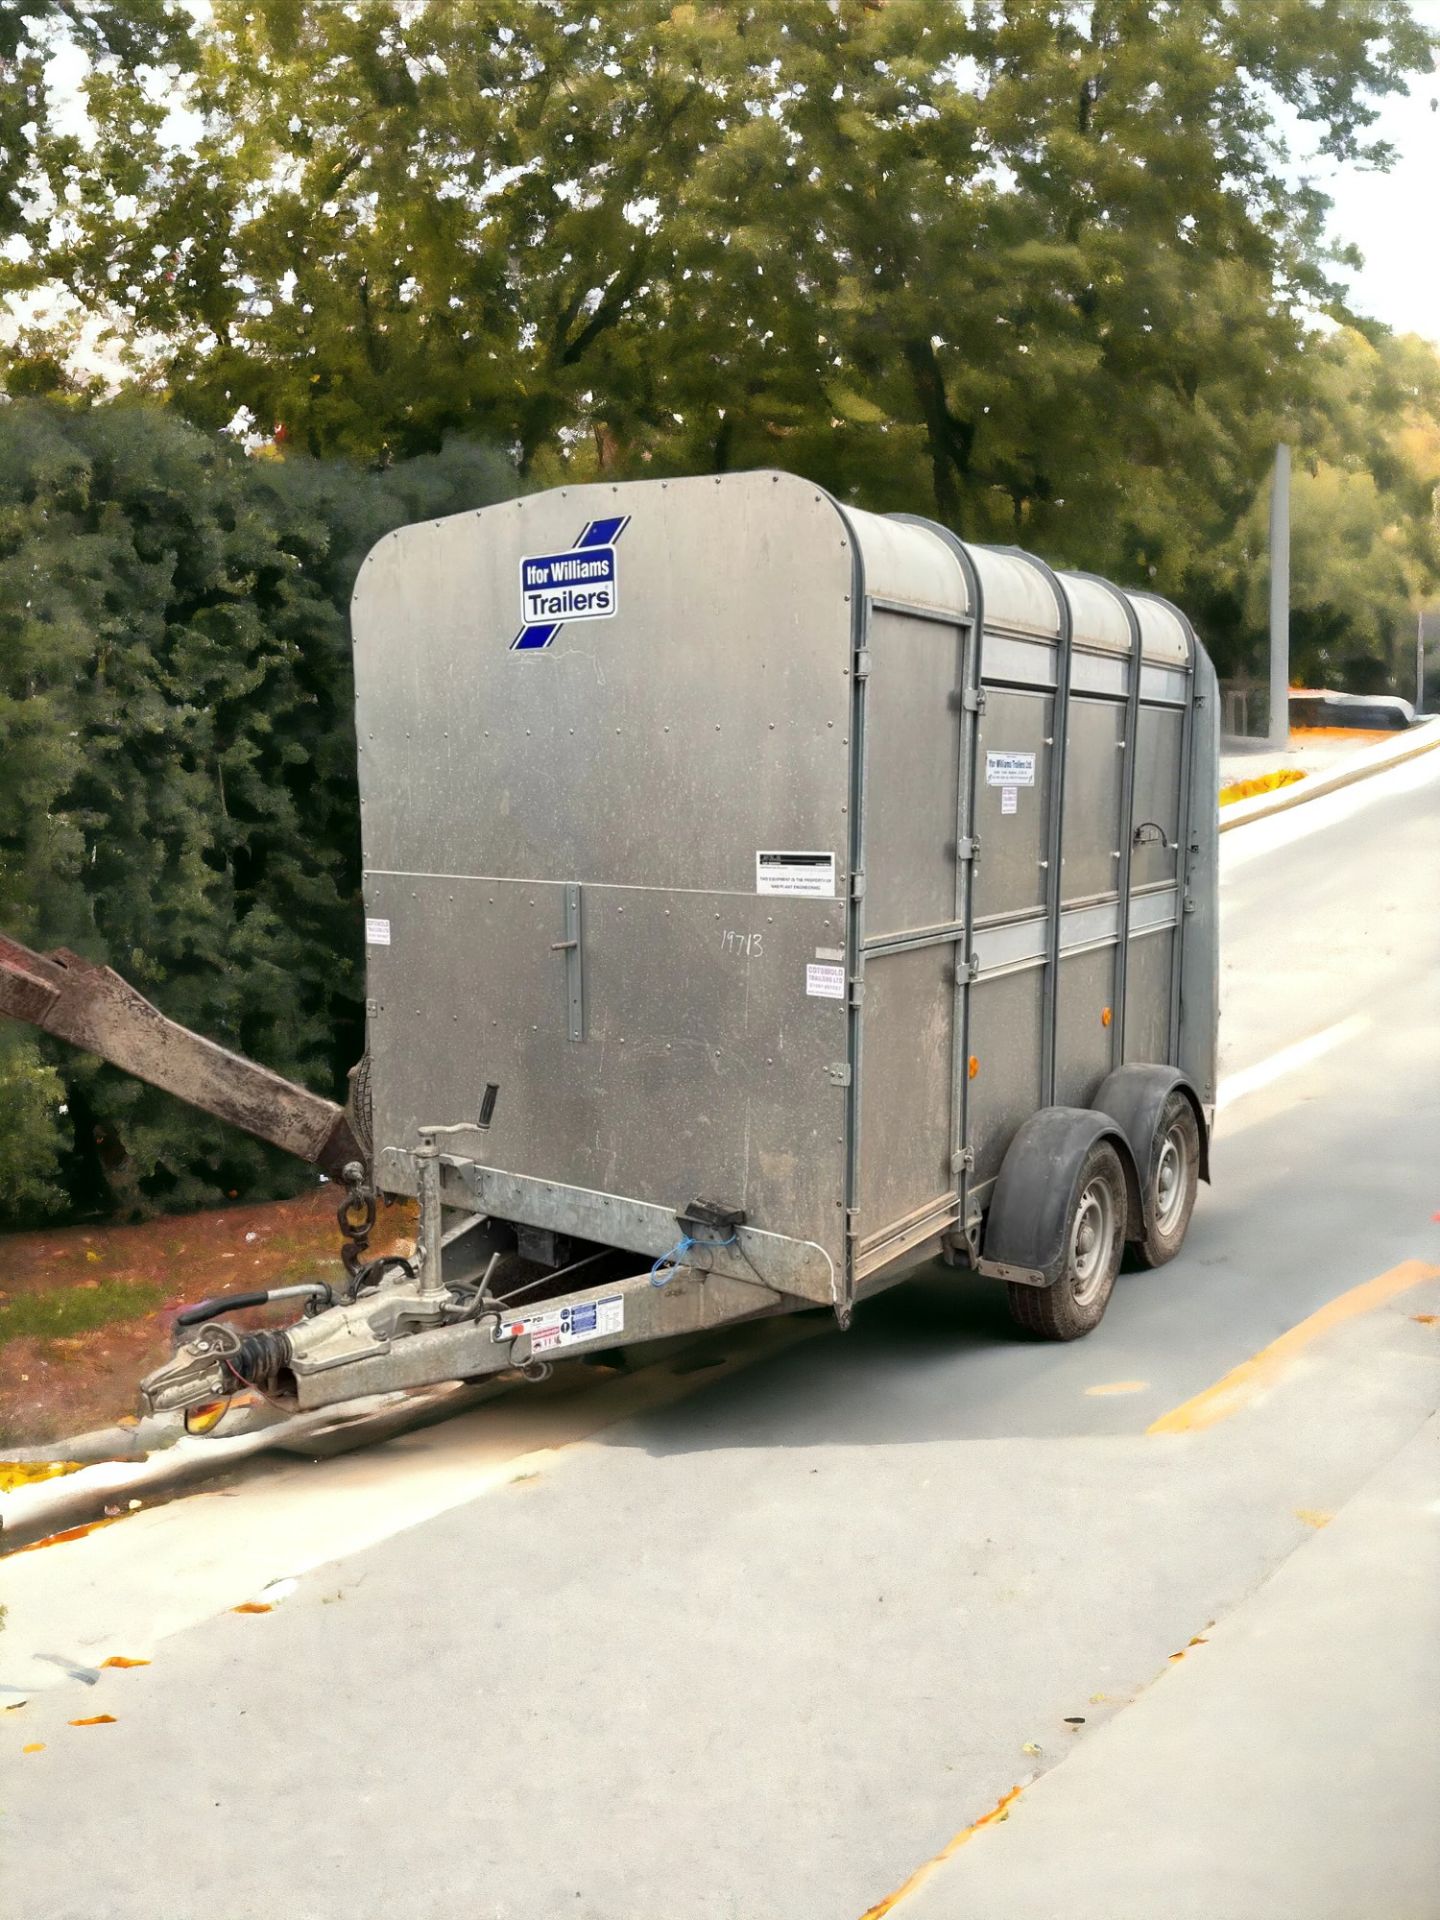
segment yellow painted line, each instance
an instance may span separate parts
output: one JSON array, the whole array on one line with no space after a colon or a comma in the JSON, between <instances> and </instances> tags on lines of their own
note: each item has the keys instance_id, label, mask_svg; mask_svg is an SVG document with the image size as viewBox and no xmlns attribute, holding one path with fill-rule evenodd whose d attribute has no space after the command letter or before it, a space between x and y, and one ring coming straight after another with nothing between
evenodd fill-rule
<instances>
[{"instance_id":1,"label":"yellow painted line","mask_svg":"<svg viewBox=\"0 0 1440 1920\"><path fill-rule=\"evenodd\" d=\"M1087 1396L1096 1397L1131 1394L1148 1390L1149 1383L1144 1381L1120 1381L1111 1383L1101 1384L1087 1387L1084 1391Z\"/></svg>"},{"instance_id":2,"label":"yellow painted line","mask_svg":"<svg viewBox=\"0 0 1440 1920\"><path fill-rule=\"evenodd\" d=\"M1283 768L1267 774L1230 783L1219 790L1218 802L1221 807L1265 793L1271 792L1304 779L1306 775L1303 769Z\"/></svg>"},{"instance_id":3,"label":"yellow painted line","mask_svg":"<svg viewBox=\"0 0 1440 1920\"><path fill-rule=\"evenodd\" d=\"M80 1471L84 1463L65 1461L44 1461L40 1462L0 1462L0 1493L9 1492L19 1488L45 1482Z\"/></svg>"},{"instance_id":4,"label":"yellow painted line","mask_svg":"<svg viewBox=\"0 0 1440 1920\"><path fill-rule=\"evenodd\" d=\"M936 1854L909 1876L905 1882L877 1904L867 1909L859 1920L880 1920L894 1910L899 1903L922 1886L937 1870L982 1829L1008 1817L1008 1809L1024 1790L1017 1784L1001 1797L991 1809L958 1833Z\"/></svg>"},{"instance_id":5,"label":"yellow painted line","mask_svg":"<svg viewBox=\"0 0 1440 1920\"><path fill-rule=\"evenodd\" d=\"M1420 1284L1440 1278L1440 1267L1411 1259L1338 1296L1197 1395L1161 1416L1146 1429L1149 1434L1170 1434L1202 1430L1221 1422L1279 1379L1298 1354L1330 1330L1376 1308Z\"/></svg>"},{"instance_id":6,"label":"yellow painted line","mask_svg":"<svg viewBox=\"0 0 1440 1920\"><path fill-rule=\"evenodd\" d=\"M1219 829L1222 833L1322 797L1354 783L1385 772L1418 756L1440 748L1440 728L1428 723L1417 729L1422 736L1418 741L1408 741L1400 748L1375 761L1368 755L1356 754L1362 764L1353 766L1342 761L1338 767L1315 773L1268 796L1266 806L1252 814L1239 816L1232 810L1219 812Z\"/></svg>"}]
</instances>

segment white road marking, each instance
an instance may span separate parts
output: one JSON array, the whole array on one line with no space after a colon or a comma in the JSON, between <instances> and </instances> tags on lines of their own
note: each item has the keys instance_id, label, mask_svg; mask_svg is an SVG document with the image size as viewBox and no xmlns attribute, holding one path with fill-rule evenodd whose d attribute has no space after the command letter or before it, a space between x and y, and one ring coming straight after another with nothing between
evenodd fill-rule
<instances>
[{"instance_id":1,"label":"white road marking","mask_svg":"<svg viewBox=\"0 0 1440 1920\"><path fill-rule=\"evenodd\" d=\"M605 1429L635 1415L656 1410L752 1362L828 1332L833 1323L807 1319L765 1319L729 1330L719 1364L696 1374L684 1370L684 1351L597 1384L580 1373L474 1407L443 1425L425 1428L374 1448L322 1461L276 1462L226 1488L202 1490L127 1517L77 1540L18 1553L4 1562L5 1631L0 1634L0 1712L66 1680L70 1667L98 1668L110 1654L159 1660L164 1640L244 1602L273 1605L293 1593L297 1581L449 1511L553 1470L600 1441ZM331 1597L344 1589L332 1574Z\"/></svg>"},{"instance_id":2,"label":"white road marking","mask_svg":"<svg viewBox=\"0 0 1440 1920\"><path fill-rule=\"evenodd\" d=\"M1312 1063L1367 1030L1373 1023L1371 1015L1357 1014L1305 1039L1295 1042L1256 1064L1229 1076L1220 1085L1217 1092L1217 1110L1225 1110L1289 1074Z\"/></svg>"}]
</instances>

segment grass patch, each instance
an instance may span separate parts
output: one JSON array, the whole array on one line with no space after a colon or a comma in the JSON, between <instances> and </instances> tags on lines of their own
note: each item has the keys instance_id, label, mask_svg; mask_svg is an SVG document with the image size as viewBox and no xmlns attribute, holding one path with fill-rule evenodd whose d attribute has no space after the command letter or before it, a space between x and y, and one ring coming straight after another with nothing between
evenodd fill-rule
<instances>
[{"instance_id":1,"label":"grass patch","mask_svg":"<svg viewBox=\"0 0 1440 1920\"><path fill-rule=\"evenodd\" d=\"M167 1290L158 1283L120 1279L103 1281L95 1288L59 1287L24 1295L0 1306L0 1344L19 1337L50 1339L72 1337L120 1322L142 1318L164 1304Z\"/></svg>"}]
</instances>

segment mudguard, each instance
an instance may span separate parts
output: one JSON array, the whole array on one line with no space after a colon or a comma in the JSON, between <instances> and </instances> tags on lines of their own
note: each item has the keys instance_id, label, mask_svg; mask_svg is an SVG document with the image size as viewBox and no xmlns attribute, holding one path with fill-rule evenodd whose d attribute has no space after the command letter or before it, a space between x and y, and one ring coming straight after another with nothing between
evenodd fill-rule
<instances>
[{"instance_id":1,"label":"mudguard","mask_svg":"<svg viewBox=\"0 0 1440 1920\"><path fill-rule=\"evenodd\" d=\"M1006 1152L987 1212L979 1272L1019 1284L1050 1287L1062 1277L1067 1251L1067 1227L1077 1199L1080 1174L1087 1155L1098 1140L1107 1138L1115 1148L1125 1174L1129 1214L1128 1234L1141 1217L1141 1197L1134 1156L1125 1132L1108 1113L1092 1109L1053 1107L1039 1110L1021 1125Z\"/></svg>"},{"instance_id":2,"label":"mudguard","mask_svg":"<svg viewBox=\"0 0 1440 1920\"><path fill-rule=\"evenodd\" d=\"M1199 1177L1210 1182L1209 1139L1203 1107L1193 1085L1179 1068L1168 1065L1133 1063L1112 1071L1093 1100L1096 1112L1114 1121L1124 1134L1141 1177L1142 1206L1148 1207L1154 1188L1154 1163L1158 1149L1157 1128L1165 1104L1173 1090L1183 1092L1195 1113L1199 1140Z\"/></svg>"}]
</instances>

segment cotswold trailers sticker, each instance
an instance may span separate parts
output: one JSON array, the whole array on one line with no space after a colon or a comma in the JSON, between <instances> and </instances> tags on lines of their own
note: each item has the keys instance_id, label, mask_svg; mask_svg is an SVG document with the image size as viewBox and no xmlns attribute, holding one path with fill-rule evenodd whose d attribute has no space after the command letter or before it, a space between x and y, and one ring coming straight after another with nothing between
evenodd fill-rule
<instances>
[{"instance_id":1,"label":"cotswold trailers sticker","mask_svg":"<svg viewBox=\"0 0 1440 1920\"><path fill-rule=\"evenodd\" d=\"M571 550L523 557L520 564L521 614L523 624L512 644L512 650L540 650L549 646L566 622L610 618L618 611L618 577L616 545L629 524L629 515L594 520L584 528Z\"/></svg>"},{"instance_id":2,"label":"cotswold trailers sticker","mask_svg":"<svg viewBox=\"0 0 1440 1920\"><path fill-rule=\"evenodd\" d=\"M839 1000L843 1000L845 996L845 977L843 965L807 963L806 968L806 992L808 996Z\"/></svg>"},{"instance_id":3,"label":"cotswold trailers sticker","mask_svg":"<svg viewBox=\"0 0 1440 1920\"><path fill-rule=\"evenodd\" d=\"M835 893L835 857L832 852L761 851L756 852L756 893L762 895L792 895L833 898Z\"/></svg>"}]
</instances>

